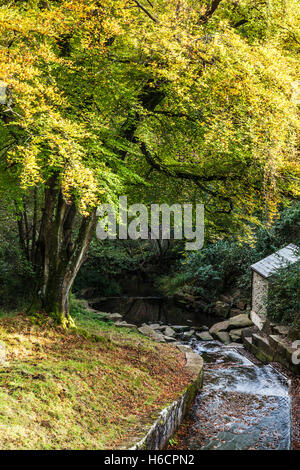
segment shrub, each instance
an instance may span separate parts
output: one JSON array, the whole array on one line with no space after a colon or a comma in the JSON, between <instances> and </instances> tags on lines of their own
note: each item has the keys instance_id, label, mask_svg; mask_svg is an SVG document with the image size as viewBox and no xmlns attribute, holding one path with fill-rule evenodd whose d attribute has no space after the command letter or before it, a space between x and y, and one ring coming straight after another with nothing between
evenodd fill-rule
<instances>
[{"instance_id":1,"label":"shrub","mask_svg":"<svg viewBox=\"0 0 300 470\"><path fill-rule=\"evenodd\" d=\"M299 262L287 268L279 270L270 280L269 287L268 302L267 309L269 318L274 321L284 324L291 325L297 329L300 329L300 262Z\"/></svg>"}]
</instances>

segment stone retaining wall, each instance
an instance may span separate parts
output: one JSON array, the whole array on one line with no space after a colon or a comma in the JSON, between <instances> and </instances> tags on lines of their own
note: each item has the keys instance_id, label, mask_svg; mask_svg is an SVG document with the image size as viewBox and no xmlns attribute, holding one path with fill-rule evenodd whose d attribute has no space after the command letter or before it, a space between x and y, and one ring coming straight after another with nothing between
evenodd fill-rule
<instances>
[{"instance_id":1,"label":"stone retaining wall","mask_svg":"<svg viewBox=\"0 0 300 470\"><path fill-rule=\"evenodd\" d=\"M243 339L243 343L246 349L250 351L255 356L264 363L277 362L295 374L300 376L300 364L296 363L294 354L297 350L297 346L293 341L288 338L288 328L283 326L277 325L266 320L260 330L258 329L249 336L245 335Z\"/></svg>"},{"instance_id":2,"label":"stone retaining wall","mask_svg":"<svg viewBox=\"0 0 300 470\"><path fill-rule=\"evenodd\" d=\"M137 439L137 442L130 446L129 450L160 450L166 447L170 438L174 435L187 413L193 401L195 396L202 386L203 380L203 359L197 354L192 352L192 350L187 346L179 346L180 349L185 352L187 361L186 366L197 378L191 382L191 383L179 398L169 406L163 409L158 415L152 424L145 427L144 432L144 437Z\"/></svg>"}]
</instances>

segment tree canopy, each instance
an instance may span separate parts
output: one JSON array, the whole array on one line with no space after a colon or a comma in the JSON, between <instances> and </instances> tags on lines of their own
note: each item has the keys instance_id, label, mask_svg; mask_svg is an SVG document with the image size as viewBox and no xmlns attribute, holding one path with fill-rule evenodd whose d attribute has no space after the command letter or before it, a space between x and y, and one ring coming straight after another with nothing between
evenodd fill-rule
<instances>
[{"instance_id":1,"label":"tree canopy","mask_svg":"<svg viewBox=\"0 0 300 470\"><path fill-rule=\"evenodd\" d=\"M297 155L297 142L299 123L297 99L293 99L299 75L298 61L300 8L297 0L173 0L117 0L5 1L0 1L0 81L6 93L6 104L0 105L1 191L22 207L21 195L35 188L45 192L45 205L52 208L49 193L54 189L65 206L61 220L67 216L67 208L89 220L98 203L116 200L116 196L127 193L136 198L164 197L188 199L192 196L205 203L213 229L220 226L236 230L257 219L258 211L272 218L279 203L285 199L299 196L299 159ZM42 232L51 229L44 222ZM53 210L49 220L60 212ZM76 250L69 244L69 252Z\"/></svg>"},{"instance_id":2,"label":"tree canopy","mask_svg":"<svg viewBox=\"0 0 300 470\"><path fill-rule=\"evenodd\" d=\"M296 163L297 107L291 98L298 72L296 54L299 5L293 1L230 1L196 2L187 0L171 2L162 0L144 3L120 0L91 1L76 0L72 1L2 1L0 12L1 50L1 79L8 84L8 106L4 109L1 136L7 161L2 160L6 170L10 169L24 188L46 182L53 172L58 172L64 195L68 200L76 196L81 213L88 214L90 206L121 191L122 185L139 181L138 175L145 179L149 168L194 181L204 195L234 202L238 211L243 211L258 203L261 198L270 203L276 201L280 193L292 194L299 189L294 178L299 170Z\"/></svg>"}]
</instances>

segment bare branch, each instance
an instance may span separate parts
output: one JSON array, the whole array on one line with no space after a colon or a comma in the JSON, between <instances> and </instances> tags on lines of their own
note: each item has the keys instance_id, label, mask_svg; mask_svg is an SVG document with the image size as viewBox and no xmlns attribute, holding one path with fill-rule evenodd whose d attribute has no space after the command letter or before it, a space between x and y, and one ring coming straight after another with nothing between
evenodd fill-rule
<instances>
[{"instance_id":1,"label":"bare branch","mask_svg":"<svg viewBox=\"0 0 300 470\"><path fill-rule=\"evenodd\" d=\"M137 0L131 0L150 18L150 19L156 23L158 23L158 20L148 11L150 10L148 10Z\"/></svg>"}]
</instances>

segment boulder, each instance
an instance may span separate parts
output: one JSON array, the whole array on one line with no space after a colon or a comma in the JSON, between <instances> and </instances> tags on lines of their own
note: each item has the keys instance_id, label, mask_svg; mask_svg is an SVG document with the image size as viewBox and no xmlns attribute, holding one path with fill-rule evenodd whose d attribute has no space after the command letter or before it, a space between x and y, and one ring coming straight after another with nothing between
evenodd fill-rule
<instances>
[{"instance_id":1,"label":"boulder","mask_svg":"<svg viewBox=\"0 0 300 470\"><path fill-rule=\"evenodd\" d=\"M177 332L181 332L188 331L190 330L190 326L182 325L172 325L172 329L176 331Z\"/></svg>"},{"instance_id":2,"label":"boulder","mask_svg":"<svg viewBox=\"0 0 300 470\"><path fill-rule=\"evenodd\" d=\"M228 329L229 325L229 320L224 320L226 321L219 322L215 324L210 328L209 333L213 336L220 331L225 331Z\"/></svg>"},{"instance_id":3,"label":"boulder","mask_svg":"<svg viewBox=\"0 0 300 470\"><path fill-rule=\"evenodd\" d=\"M249 318L247 314L242 314L231 318L228 321L229 325L228 328L229 330L234 329L236 329L248 327L253 325L253 323L251 319Z\"/></svg>"},{"instance_id":4,"label":"boulder","mask_svg":"<svg viewBox=\"0 0 300 470\"><path fill-rule=\"evenodd\" d=\"M209 334L210 333L206 331L204 332L196 332L196 337L202 341L214 340L213 339L213 337Z\"/></svg>"},{"instance_id":5,"label":"boulder","mask_svg":"<svg viewBox=\"0 0 300 470\"><path fill-rule=\"evenodd\" d=\"M155 330L160 330L164 328L159 324L157 323L155 324L149 324L150 327Z\"/></svg>"},{"instance_id":6,"label":"boulder","mask_svg":"<svg viewBox=\"0 0 300 470\"><path fill-rule=\"evenodd\" d=\"M177 347L180 351L185 353L187 352L191 352L192 350L191 346L188 345L178 344Z\"/></svg>"},{"instance_id":7,"label":"boulder","mask_svg":"<svg viewBox=\"0 0 300 470\"><path fill-rule=\"evenodd\" d=\"M266 322L266 316L261 314L260 315L255 312L252 310L250 314L250 317L255 326L257 326L259 330L262 330Z\"/></svg>"},{"instance_id":8,"label":"boulder","mask_svg":"<svg viewBox=\"0 0 300 470\"><path fill-rule=\"evenodd\" d=\"M186 367L190 373L197 376L202 369L203 367L203 361L202 357L198 354L192 351L187 351L189 352L185 352L186 360Z\"/></svg>"},{"instance_id":9,"label":"boulder","mask_svg":"<svg viewBox=\"0 0 300 470\"><path fill-rule=\"evenodd\" d=\"M230 311L230 315L229 313L230 318L243 314L244 314L243 310L241 310L238 308L232 308Z\"/></svg>"},{"instance_id":10,"label":"boulder","mask_svg":"<svg viewBox=\"0 0 300 470\"><path fill-rule=\"evenodd\" d=\"M216 336L218 340L225 344L229 344L231 341L231 339L228 332L224 331L218 331L220 332L216 333Z\"/></svg>"},{"instance_id":11,"label":"boulder","mask_svg":"<svg viewBox=\"0 0 300 470\"><path fill-rule=\"evenodd\" d=\"M164 336L160 333L157 332L148 325L144 325L140 327L139 326L138 330L141 334L148 337L153 340L157 342L165 342Z\"/></svg>"},{"instance_id":12,"label":"boulder","mask_svg":"<svg viewBox=\"0 0 300 470\"><path fill-rule=\"evenodd\" d=\"M257 333L259 331L257 327L255 325L245 328L242 329L242 338L249 337L251 337L253 333ZM233 333L236 330L232 330Z\"/></svg>"},{"instance_id":13,"label":"boulder","mask_svg":"<svg viewBox=\"0 0 300 470\"><path fill-rule=\"evenodd\" d=\"M289 327L287 326L280 325L277 325L273 326L273 331L275 335L280 335L287 336L289 333Z\"/></svg>"},{"instance_id":14,"label":"boulder","mask_svg":"<svg viewBox=\"0 0 300 470\"><path fill-rule=\"evenodd\" d=\"M184 339L190 338L194 335L195 331L194 330L190 330L186 332L185 331L183 335Z\"/></svg>"},{"instance_id":15,"label":"boulder","mask_svg":"<svg viewBox=\"0 0 300 470\"><path fill-rule=\"evenodd\" d=\"M175 334L175 330L172 328L168 326L164 329L164 335L169 337L173 337Z\"/></svg>"},{"instance_id":16,"label":"boulder","mask_svg":"<svg viewBox=\"0 0 300 470\"><path fill-rule=\"evenodd\" d=\"M125 321L117 321L116 323L115 321L115 326L120 327L125 327L131 329L137 329L137 325L133 324L130 324Z\"/></svg>"},{"instance_id":17,"label":"boulder","mask_svg":"<svg viewBox=\"0 0 300 470\"><path fill-rule=\"evenodd\" d=\"M165 343L166 341L164 335L163 335L159 333L155 333L154 335L149 338L153 340L153 341L161 343Z\"/></svg>"},{"instance_id":18,"label":"boulder","mask_svg":"<svg viewBox=\"0 0 300 470\"><path fill-rule=\"evenodd\" d=\"M243 329L233 329L235 330L231 330L229 334L232 341L235 342L242 342L242 337Z\"/></svg>"},{"instance_id":19,"label":"boulder","mask_svg":"<svg viewBox=\"0 0 300 470\"><path fill-rule=\"evenodd\" d=\"M177 342L176 338L168 336L165 336L164 334L164 338L166 342L170 343Z\"/></svg>"}]
</instances>

